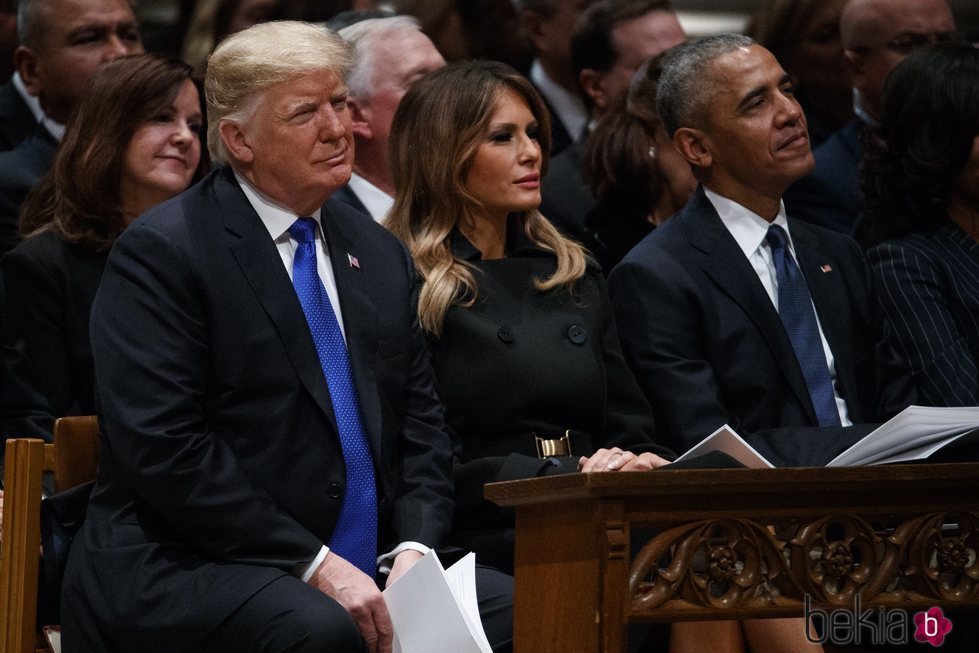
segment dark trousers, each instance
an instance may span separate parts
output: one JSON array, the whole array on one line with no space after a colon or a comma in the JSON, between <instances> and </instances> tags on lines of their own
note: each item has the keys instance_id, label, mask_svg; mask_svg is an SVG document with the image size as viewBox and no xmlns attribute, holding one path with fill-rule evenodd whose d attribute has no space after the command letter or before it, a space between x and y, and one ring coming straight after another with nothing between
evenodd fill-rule
<instances>
[{"instance_id":1,"label":"dark trousers","mask_svg":"<svg viewBox=\"0 0 979 653\"><path fill-rule=\"evenodd\" d=\"M292 576L284 576L271 583L251 597L211 633L198 649L203 652L214 653L221 651L240 653L297 653L329 651L333 653L366 653L367 648L354 621L340 604L313 587ZM476 585L480 616L488 639L495 653L509 653L512 649L513 578L491 567L476 566Z\"/></svg>"}]
</instances>

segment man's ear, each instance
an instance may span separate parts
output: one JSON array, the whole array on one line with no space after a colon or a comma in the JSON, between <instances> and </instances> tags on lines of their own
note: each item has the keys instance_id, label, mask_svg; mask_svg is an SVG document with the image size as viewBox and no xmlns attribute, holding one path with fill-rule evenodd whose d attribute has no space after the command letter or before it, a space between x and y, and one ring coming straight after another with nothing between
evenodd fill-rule
<instances>
[{"instance_id":1,"label":"man's ear","mask_svg":"<svg viewBox=\"0 0 979 653\"><path fill-rule=\"evenodd\" d=\"M39 59L34 50L26 46L20 46L15 50L14 57L14 65L22 80L28 93L34 96L38 96L42 90L42 86L39 71Z\"/></svg>"},{"instance_id":2,"label":"man's ear","mask_svg":"<svg viewBox=\"0 0 979 653\"><path fill-rule=\"evenodd\" d=\"M682 127L676 130L673 136L673 143L678 152L695 168L707 168L712 164L713 160L706 133L696 128Z\"/></svg>"},{"instance_id":3,"label":"man's ear","mask_svg":"<svg viewBox=\"0 0 979 653\"><path fill-rule=\"evenodd\" d=\"M254 158L253 149L247 134L240 124L231 120L220 120L218 128L220 136L223 143L230 156L237 161L243 163L251 163Z\"/></svg>"},{"instance_id":4,"label":"man's ear","mask_svg":"<svg viewBox=\"0 0 979 653\"><path fill-rule=\"evenodd\" d=\"M584 93L588 95L593 105L602 111L608 107L609 100L602 85L603 74L593 69L586 68L581 70L579 74L579 83Z\"/></svg>"},{"instance_id":5,"label":"man's ear","mask_svg":"<svg viewBox=\"0 0 979 653\"><path fill-rule=\"evenodd\" d=\"M353 98L348 98L347 105L351 115L352 131L354 136L363 140L368 140L372 139L372 129L371 124L372 116L372 112L369 105Z\"/></svg>"}]
</instances>

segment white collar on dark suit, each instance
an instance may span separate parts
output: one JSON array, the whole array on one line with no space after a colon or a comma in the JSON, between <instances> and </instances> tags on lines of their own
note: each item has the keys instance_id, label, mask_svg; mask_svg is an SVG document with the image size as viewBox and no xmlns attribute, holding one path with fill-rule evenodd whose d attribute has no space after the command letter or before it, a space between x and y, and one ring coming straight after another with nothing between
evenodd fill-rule
<instances>
[{"instance_id":1,"label":"white collar on dark suit","mask_svg":"<svg viewBox=\"0 0 979 653\"><path fill-rule=\"evenodd\" d=\"M248 201L258 215L276 246L291 281L293 272L293 263L298 242L287 231L300 216L280 205L257 189L235 169L234 174ZM325 287L345 341L346 335L339 300L338 290L321 224L321 209L316 209L310 216L318 225L316 237L317 271Z\"/></svg>"},{"instance_id":2,"label":"white collar on dark suit","mask_svg":"<svg viewBox=\"0 0 979 653\"><path fill-rule=\"evenodd\" d=\"M234 174L248 201L264 224L276 246L291 280L294 255L298 243L287 231L299 216L264 195L235 170ZM317 270L324 283L339 324L346 340L345 330L339 304L337 287L324 237L321 221L321 209L317 209L310 215L320 227L317 231L316 243L317 251ZM429 548L419 542L407 541L399 544L392 550L379 556L378 561L381 573L389 572L395 556L405 550L414 550L425 555ZM330 551L325 544L308 566L299 574L304 582L308 581Z\"/></svg>"},{"instance_id":3,"label":"white collar on dark suit","mask_svg":"<svg viewBox=\"0 0 979 653\"><path fill-rule=\"evenodd\" d=\"M705 194L725 226L744 253L777 311L778 309L777 274L771 250L767 243L766 238L770 224L767 220L734 201L704 187ZM825 337L818 310L813 303L813 309L816 316L821 342L831 376L837 409L843 426L851 426L845 401L841 396L838 389L834 355ZM779 212L773 222L783 228L788 236L790 250L798 265L798 259L787 220L784 202L780 202Z\"/></svg>"},{"instance_id":4,"label":"white collar on dark suit","mask_svg":"<svg viewBox=\"0 0 979 653\"><path fill-rule=\"evenodd\" d=\"M552 80L544 70L538 59L534 59L528 76L534 85L550 104L556 118L560 121L571 138L576 142L580 142L589 118L588 112L583 99L578 95L567 90Z\"/></svg>"},{"instance_id":5,"label":"white collar on dark suit","mask_svg":"<svg viewBox=\"0 0 979 653\"><path fill-rule=\"evenodd\" d=\"M349 189L357 196L375 222L381 223L387 215L394 203L394 198L363 177L354 172L348 184Z\"/></svg>"}]
</instances>

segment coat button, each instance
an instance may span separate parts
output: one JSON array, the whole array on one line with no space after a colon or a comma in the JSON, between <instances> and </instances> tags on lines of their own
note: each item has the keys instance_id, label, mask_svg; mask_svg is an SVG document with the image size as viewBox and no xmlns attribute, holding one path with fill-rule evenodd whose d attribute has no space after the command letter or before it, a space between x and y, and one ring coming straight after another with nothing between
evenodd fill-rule
<instances>
[{"instance_id":1,"label":"coat button","mask_svg":"<svg viewBox=\"0 0 979 653\"><path fill-rule=\"evenodd\" d=\"M568 337L573 344L583 344L587 339L587 331L581 325L572 325L568 331Z\"/></svg>"},{"instance_id":2,"label":"coat button","mask_svg":"<svg viewBox=\"0 0 979 653\"><path fill-rule=\"evenodd\" d=\"M343 488L341 484L337 483L330 483L328 487L329 491L328 496L332 499L340 499L342 495Z\"/></svg>"},{"instance_id":3,"label":"coat button","mask_svg":"<svg viewBox=\"0 0 979 653\"><path fill-rule=\"evenodd\" d=\"M514 342L514 336L513 332L511 328L507 326L500 326L497 333L500 340L505 343L509 344Z\"/></svg>"}]
</instances>

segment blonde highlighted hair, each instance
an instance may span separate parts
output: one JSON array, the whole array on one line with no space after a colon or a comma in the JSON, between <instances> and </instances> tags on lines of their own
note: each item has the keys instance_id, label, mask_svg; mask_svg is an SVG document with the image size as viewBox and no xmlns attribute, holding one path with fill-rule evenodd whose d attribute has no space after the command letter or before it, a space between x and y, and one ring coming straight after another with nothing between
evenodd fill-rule
<instances>
[{"instance_id":1,"label":"blonde highlighted hair","mask_svg":"<svg viewBox=\"0 0 979 653\"><path fill-rule=\"evenodd\" d=\"M204 82L208 124L208 147L213 159L221 163L230 163L230 157L221 139L219 124L225 120L245 124L250 120L263 93L271 88L317 71L330 70L345 81L353 64L353 48L336 33L324 27L297 21L274 21L253 26L230 36L221 43L209 58Z\"/></svg>"},{"instance_id":2,"label":"blonde highlighted hair","mask_svg":"<svg viewBox=\"0 0 979 653\"><path fill-rule=\"evenodd\" d=\"M479 294L472 264L452 255L450 240L459 223L481 205L466 189L466 179L476 153L484 139L496 105L505 91L510 91L525 99L539 126L539 140L542 150L542 174L546 171L550 141L550 115L536 90L523 76L505 64L489 61L472 61L450 65L427 76L414 85L400 102L391 126L389 157L396 192L395 202L385 224L406 243L424 280L420 293L418 311L421 324L427 332L439 336L450 305L471 306ZM583 247L561 235L536 209L517 215L528 240L555 255L557 260L555 272L547 278L535 279L535 287L542 292L563 288L570 291L585 272L586 259Z\"/></svg>"}]
</instances>

